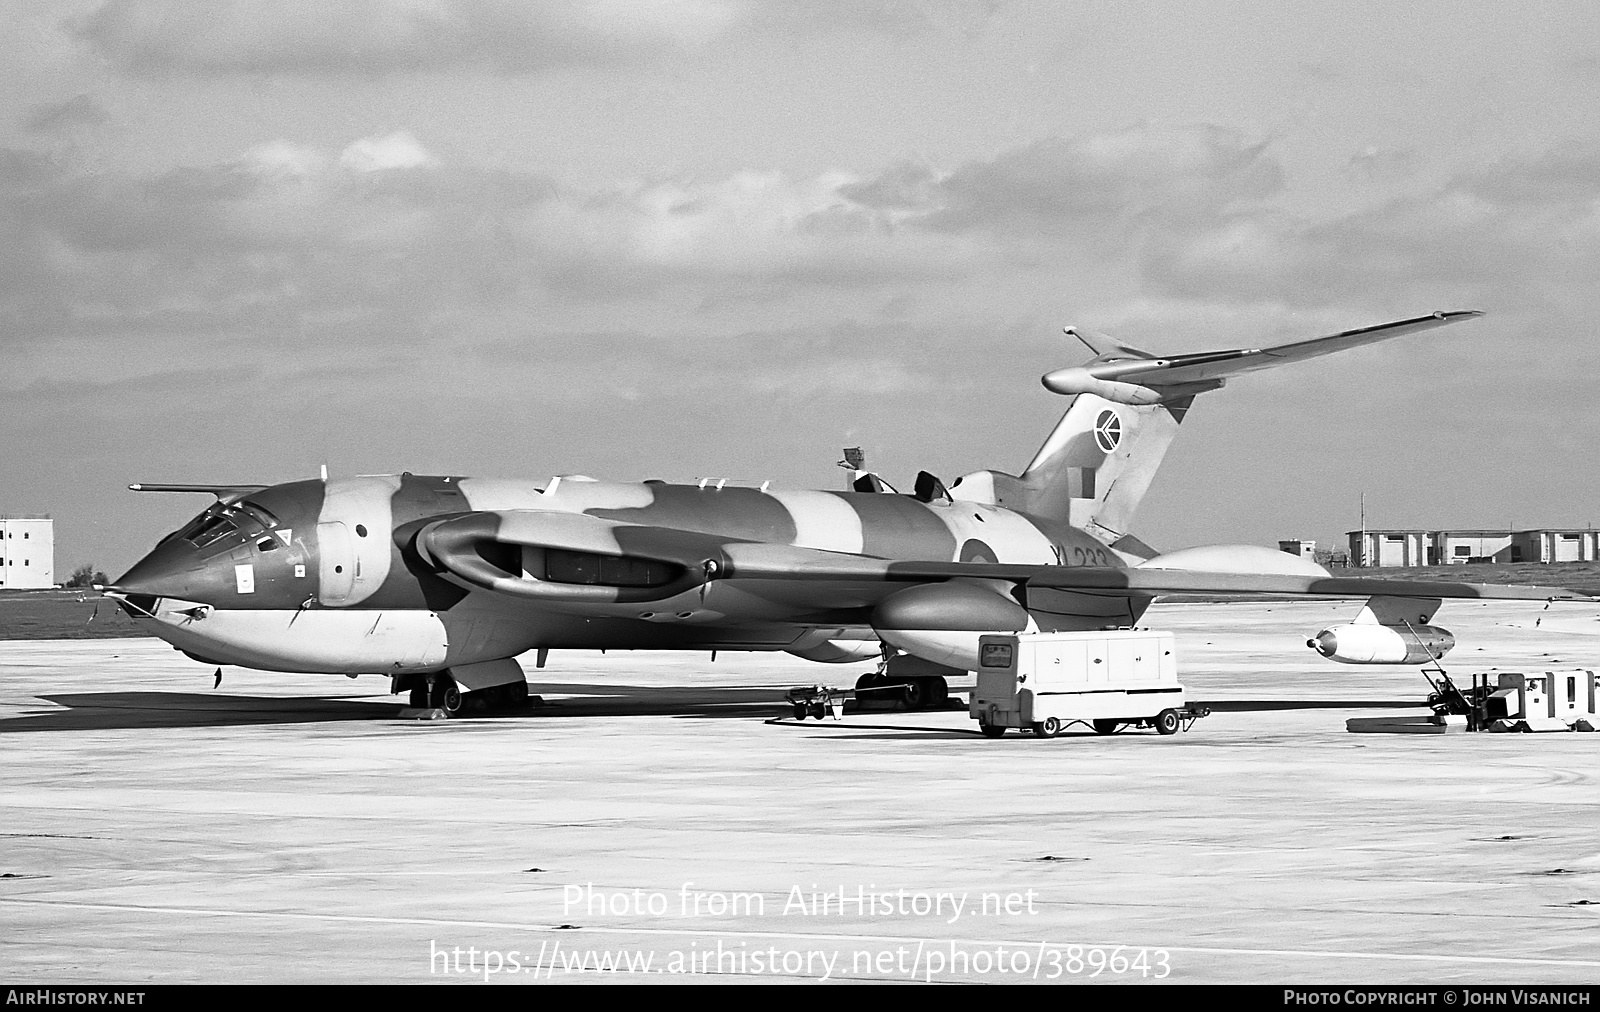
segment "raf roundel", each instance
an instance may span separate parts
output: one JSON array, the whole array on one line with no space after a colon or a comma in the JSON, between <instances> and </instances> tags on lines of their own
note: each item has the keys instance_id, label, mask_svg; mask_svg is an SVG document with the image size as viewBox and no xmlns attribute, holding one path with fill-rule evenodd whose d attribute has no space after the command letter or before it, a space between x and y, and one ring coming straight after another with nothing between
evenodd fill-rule
<instances>
[{"instance_id":1,"label":"raf roundel","mask_svg":"<svg viewBox=\"0 0 1600 1012\"><path fill-rule=\"evenodd\" d=\"M1120 419L1115 411L1111 409L1105 409L1099 415L1095 423L1094 434L1097 443L1104 452L1109 454L1115 450L1120 441L1122 433L1122 427Z\"/></svg>"}]
</instances>

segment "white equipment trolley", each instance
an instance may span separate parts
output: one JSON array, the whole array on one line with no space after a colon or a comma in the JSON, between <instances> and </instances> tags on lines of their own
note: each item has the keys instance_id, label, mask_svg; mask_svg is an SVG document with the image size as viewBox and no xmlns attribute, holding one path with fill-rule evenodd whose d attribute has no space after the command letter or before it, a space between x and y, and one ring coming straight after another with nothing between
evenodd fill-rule
<instances>
[{"instance_id":1,"label":"white equipment trolley","mask_svg":"<svg viewBox=\"0 0 1600 1012\"><path fill-rule=\"evenodd\" d=\"M1168 736L1210 712L1204 707L1189 707L1178 674L1173 635L1169 632L1145 630L1105 630L1088 632L1027 633L981 636L979 649L980 665L969 711L987 737L1000 737L1010 728L1031 730L1037 737L1054 737L1072 722L1085 722L1104 735L1124 725L1152 728Z\"/></svg>"}]
</instances>

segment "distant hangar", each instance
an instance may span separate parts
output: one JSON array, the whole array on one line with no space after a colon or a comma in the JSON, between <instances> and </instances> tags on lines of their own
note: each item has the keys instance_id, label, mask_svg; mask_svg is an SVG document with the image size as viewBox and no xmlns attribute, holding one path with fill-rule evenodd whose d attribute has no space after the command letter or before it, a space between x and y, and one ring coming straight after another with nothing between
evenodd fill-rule
<instances>
[{"instance_id":1,"label":"distant hangar","mask_svg":"<svg viewBox=\"0 0 1600 1012\"><path fill-rule=\"evenodd\" d=\"M1478 563L1539 563L1590 562L1600 559L1600 532L1592 529L1460 530L1369 530L1348 532L1351 564L1357 566L1402 567Z\"/></svg>"}]
</instances>

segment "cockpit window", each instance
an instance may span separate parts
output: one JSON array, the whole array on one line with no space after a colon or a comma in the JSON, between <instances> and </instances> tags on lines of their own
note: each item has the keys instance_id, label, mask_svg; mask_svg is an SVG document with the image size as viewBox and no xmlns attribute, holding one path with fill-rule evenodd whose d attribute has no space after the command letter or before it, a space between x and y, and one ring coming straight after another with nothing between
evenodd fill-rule
<instances>
[{"instance_id":1,"label":"cockpit window","mask_svg":"<svg viewBox=\"0 0 1600 1012\"><path fill-rule=\"evenodd\" d=\"M272 529L279 526L279 520L273 513L258 504L248 501L242 501L232 508L236 512L241 511L250 515L265 529Z\"/></svg>"},{"instance_id":2,"label":"cockpit window","mask_svg":"<svg viewBox=\"0 0 1600 1012\"><path fill-rule=\"evenodd\" d=\"M163 539L163 543L180 538L199 548L210 546L233 534L242 534L241 541L266 534L280 526L280 521L272 512L253 502L226 504L218 502L205 510L177 532Z\"/></svg>"},{"instance_id":3,"label":"cockpit window","mask_svg":"<svg viewBox=\"0 0 1600 1012\"><path fill-rule=\"evenodd\" d=\"M228 516L218 513L205 518L193 532L187 535L186 539L197 548L203 548L216 542L227 536L238 532L238 527Z\"/></svg>"}]
</instances>

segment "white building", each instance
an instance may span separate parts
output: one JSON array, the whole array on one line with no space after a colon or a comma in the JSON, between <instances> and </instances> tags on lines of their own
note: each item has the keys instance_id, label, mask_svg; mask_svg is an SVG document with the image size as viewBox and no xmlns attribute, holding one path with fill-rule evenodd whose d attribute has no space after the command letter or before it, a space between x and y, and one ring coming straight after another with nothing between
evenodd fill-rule
<instances>
[{"instance_id":1,"label":"white building","mask_svg":"<svg viewBox=\"0 0 1600 1012\"><path fill-rule=\"evenodd\" d=\"M1359 566L1400 566L1449 565L1473 563L1536 563L1589 562L1600 560L1600 531L1591 529L1465 530L1370 530L1348 532L1352 562Z\"/></svg>"},{"instance_id":2,"label":"white building","mask_svg":"<svg viewBox=\"0 0 1600 1012\"><path fill-rule=\"evenodd\" d=\"M1280 551L1312 561L1316 559L1316 540L1288 539L1278 541Z\"/></svg>"},{"instance_id":3,"label":"white building","mask_svg":"<svg viewBox=\"0 0 1600 1012\"><path fill-rule=\"evenodd\" d=\"M56 583L54 569L53 520L44 516L0 516L0 589L35 589L52 587Z\"/></svg>"}]
</instances>

